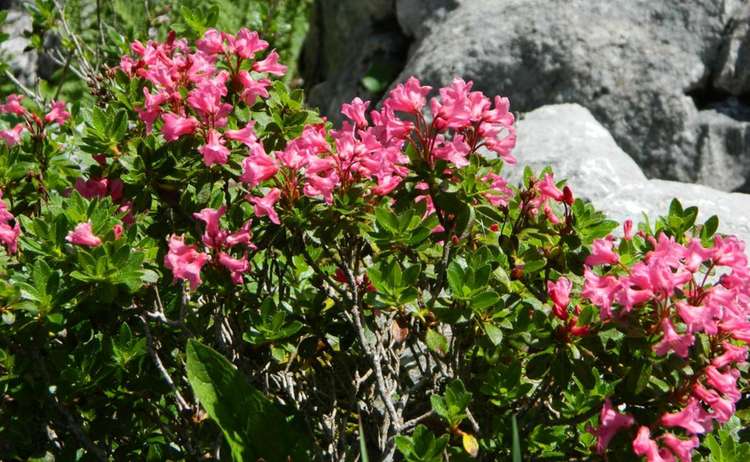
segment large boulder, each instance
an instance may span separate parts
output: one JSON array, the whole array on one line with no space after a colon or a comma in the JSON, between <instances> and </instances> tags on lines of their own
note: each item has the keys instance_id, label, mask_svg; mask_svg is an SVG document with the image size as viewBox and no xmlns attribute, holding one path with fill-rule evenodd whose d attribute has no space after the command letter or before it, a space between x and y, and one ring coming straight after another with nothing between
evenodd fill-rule
<instances>
[{"instance_id":1,"label":"large boulder","mask_svg":"<svg viewBox=\"0 0 750 462\"><path fill-rule=\"evenodd\" d=\"M518 123L518 145L514 153L520 164L509 168L506 172L514 183L520 182L523 168L526 164L537 172L546 166L552 166L557 178L566 178L575 195L588 200L612 218L621 221L629 218L639 223L645 213L652 221L657 216L666 214L672 198L678 198L684 206L697 206L699 210L699 220L704 220L715 213L720 219L720 232L737 235L750 244L750 195L724 192L700 185L654 179L648 180L634 162L616 143L612 136L584 107L574 104L562 104L543 107L526 114Z\"/></svg>"},{"instance_id":2,"label":"large boulder","mask_svg":"<svg viewBox=\"0 0 750 462\"><path fill-rule=\"evenodd\" d=\"M383 7L380 20L368 19L364 23L381 27L390 20L391 37L401 31L400 44L412 44L398 82L413 74L434 87L448 84L456 75L475 82L475 88L491 95L500 94L510 96L514 111L529 111L547 104L573 102L587 107L643 169L647 176L703 183L727 191L750 188L746 182L750 168L748 145L742 140L750 122L750 90L748 86L750 42L750 4L745 0L394 0ZM358 94L373 97L355 87L369 67L339 59L328 60L329 67L313 100L333 117L340 103ZM319 5L329 17L345 6L366 12L367 0L319 1ZM330 41L342 42L344 32L360 19L355 14L325 29ZM355 34L349 41L349 52L361 57L367 41ZM321 56L338 57L324 46L317 51ZM724 168L711 171L716 164ZM731 119L716 117L716 112Z\"/></svg>"}]
</instances>

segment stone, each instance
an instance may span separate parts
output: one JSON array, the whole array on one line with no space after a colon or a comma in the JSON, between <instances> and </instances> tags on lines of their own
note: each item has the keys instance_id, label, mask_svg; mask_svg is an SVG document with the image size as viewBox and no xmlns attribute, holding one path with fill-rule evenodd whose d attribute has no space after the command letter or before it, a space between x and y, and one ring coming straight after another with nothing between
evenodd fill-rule
<instances>
[{"instance_id":1,"label":"stone","mask_svg":"<svg viewBox=\"0 0 750 462\"><path fill-rule=\"evenodd\" d=\"M519 164L507 167L506 174L517 185L521 180L523 168L528 165L536 172L547 166L551 166L557 178L567 180L576 197L591 201L594 206L612 218L621 222L629 218L637 223L643 220L643 214L647 215L652 224L657 216L666 215L672 198L678 198L684 207L695 206L699 208L699 220L705 220L715 213L720 219L719 232L735 234L750 244L750 195L724 192L700 185L646 178L634 161L616 144L613 138L602 125L598 123L587 109L575 104L563 104L542 107L527 114L517 124L518 144L514 152Z\"/></svg>"},{"instance_id":2,"label":"stone","mask_svg":"<svg viewBox=\"0 0 750 462\"><path fill-rule=\"evenodd\" d=\"M744 94L750 94L750 2L741 8L737 8L731 19L731 32L722 49L720 60L719 71L714 80L714 87L736 96Z\"/></svg>"},{"instance_id":3,"label":"stone","mask_svg":"<svg viewBox=\"0 0 750 462\"><path fill-rule=\"evenodd\" d=\"M697 182L720 190L750 192L750 163L747 158L750 153L750 115L748 110L739 105L729 105L715 109L700 111L698 117L698 140L697 147L699 154L696 165Z\"/></svg>"},{"instance_id":4,"label":"stone","mask_svg":"<svg viewBox=\"0 0 750 462\"><path fill-rule=\"evenodd\" d=\"M350 101L356 96L371 100L379 93L369 91L362 81L367 75L383 82L384 88L395 78L403 67L409 43L397 24L394 0L318 0L315 6L303 53L301 69L307 92L309 105L320 108L322 113L335 121L341 120L339 109L341 104Z\"/></svg>"},{"instance_id":5,"label":"stone","mask_svg":"<svg viewBox=\"0 0 750 462\"><path fill-rule=\"evenodd\" d=\"M444 20L447 14L458 6L458 0L396 0L396 16L401 29L405 35L416 39L420 39L426 35L433 24Z\"/></svg>"},{"instance_id":6,"label":"stone","mask_svg":"<svg viewBox=\"0 0 750 462\"><path fill-rule=\"evenodd\" d=\"M30 41L24 37L24 31L31 31L32 23L31 17L23 11L18 9L11 9L7 11L7 17L2 28L3 33L8 34L9 38L0 44L0 54L5 62L9 65L9 69L18 80L23 84L27 86L33 86L36 77L37 69L37 52L24 52Z\"/></svg>"}]
</instances>

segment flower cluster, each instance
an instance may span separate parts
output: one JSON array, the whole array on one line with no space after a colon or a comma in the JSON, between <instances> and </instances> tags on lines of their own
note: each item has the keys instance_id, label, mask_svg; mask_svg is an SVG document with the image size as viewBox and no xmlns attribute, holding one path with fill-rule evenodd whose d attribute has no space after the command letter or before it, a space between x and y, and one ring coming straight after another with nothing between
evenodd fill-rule
<instances>
[{"instance_id":1,"label":"flower cluster","mask_svg":"<svg viewBox=\"0 0 750 462\"><path fill-rule=\"evenodd\" d=\"M4 193L0 189L0 241L6 248L9 253L16 253L18 248L17 241L21 231L19 223L8 209L6 204L2 198ZM9 224L14 221L13 225Z\"/></svg>"},{"instance_id":2,"label":"flower cluster","mask_svg":"<svg viewBox=\"0 0 750 462\"><path fill-rule=\"evenodd\" d=\"M614 250L615 240L612 236L594 242L591 255L587 258L581 298L599 308L602 322L629 323L639 322L653 339L653 352L659 356L673 354L685 360L690 360L693 373L675 392L676 411L664 413L656 423L640 426L633 442L634 454L646 457L649 462L672 461L676 458L684 462L691 460L692 450L699 445L698 436L711 430L714 420L725 424L735 412L735 404L741 397L736 383L741 374L736 366L747 359L747 347L740 344L750 342L750 292L748 260L744 252L744 244L736 238L716 236L712 246L705 247L700 239L692 238L684 245L662 233L656 238L648 236L646 241L650 249L641 260L629 267L622 266L618 253ZM614 412L606 402L597 432L599 452L603 452L614 433L635 423L631 416L609 416ZM710 348L708 363L690 356L698 335L708 336ZM632 225L626 225L626 240L633 240ZM560 288L557 284L550 293L570 291L568 286ZM671 431L658 432L660 426Z\"/></svg>"},{"instance_id":3,"label":"flower cluster","mask_svg":"<svg viewBox=\"0 0 750 462\"><path fill-rule=\"evenodd\" d=\"M183 236L172 236L169 241L169 251L165 258L165 266L173 271L174 279L188 280L193 291L201 284L200 271L205 263L211 261L229 271L231 279L234 284L242 284L243 276L249 269L248 250L254 250L255 246L251 243L250 221L246 222L239 230L231 233L221 227L220 219L224 214L226 209L222 207L217 209L206 208L193 214L194 218L203 222L205 227L202 237L202 242L206 248L206 252L199 252L194 245L185 245ZM238 246L245 246L242 256L238 258L231 255L231 250Z\"/></svg>"},{"instance_id":4,"label":"flower cluster","mask_svg":"<svg viewBox=\"0 0 750 462\"><path fill-rule=\"evenodd\" d=\"M51 103L49 110L46 115L42 118L25 108L22 104L24 98L22 95L12 94L6 98L6 103L0 105L0 114L11 114L23 118L25 122L19 122L13 127L8 129L0 130L0 138L10 147L20 143L23 132L28 131L37 135L43 134L46 126L55 123L62 126L70 117L70 113L66 109L66 104L62 101L55 101Z\"/></svg>"},{"instance_id":5,"label":"flower cluster","mask_svg":"<svg viewBox=\"0 0 750 462\"><path fill-rule=\"evenodd\" d=\"M239 129L228 129L228 116L234 111L235 95L249 107L260 97L266 99L271 81L263 75L270 74L280 76L286 72L286 67L278 63L279 54L272 50L263 60L255 60L256 54L268 48L268 43L260 39L257 33L244 29L233 35L209 29L192 50L185 39L176 39L172 32L164 43L150 41L145 45L137 41L130 46L134 56L122 56L119 68L130 77L143 79L151 85L143 87L144 103L137 110L148 132L152 131L156 122L161 119L161 133L167 141L172 142L189 135L196 135L204 142L198 149L206 166L227 163L230 153L227 138L251 148L258 145L252 122Z\"/></svg>"}]
</instances>

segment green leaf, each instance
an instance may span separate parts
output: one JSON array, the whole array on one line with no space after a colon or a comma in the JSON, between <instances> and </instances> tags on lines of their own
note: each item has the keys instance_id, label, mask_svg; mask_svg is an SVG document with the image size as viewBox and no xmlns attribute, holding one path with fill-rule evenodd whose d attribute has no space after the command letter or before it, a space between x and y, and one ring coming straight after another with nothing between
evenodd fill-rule
<instances>
[{"instance_id":1,"label":"green leaf","mask_svg":"<svg viewBox=\"0 0 750 462\"><path fill-rule=\"evenodd\" d=\"M195 395L210 417L220 426L231 449L233 459L238 462L263 458L270 462L285 462L290 458L294 460L307 460L311 447L311 443L263 393L248 384L235 367L219 353L195 340L190 339L187 345L187 362L186 366L188 379Z\"/></svg>"},{"instance_id":2,"label":"green leaf","mask_svg":"<svg viewBox=\"0 0 750 462\"><path fill-rule=\"evenodd\" d=\"M520 439L516 415L512 415L512 462L522 462L521 452Z\"/></svg>"},{"instance_id":3,"label":"green leaf","mask_svg":"<svg viewBox=\"0 0 750 462\"><path fill-rule=\"evenodd\" d=\"M449 349L449 345L447 339L441 334L432 328L428 328L425 340L428 347L431 350L437 353L441 357L447 354Z\"/></svg>"}]
</instances>

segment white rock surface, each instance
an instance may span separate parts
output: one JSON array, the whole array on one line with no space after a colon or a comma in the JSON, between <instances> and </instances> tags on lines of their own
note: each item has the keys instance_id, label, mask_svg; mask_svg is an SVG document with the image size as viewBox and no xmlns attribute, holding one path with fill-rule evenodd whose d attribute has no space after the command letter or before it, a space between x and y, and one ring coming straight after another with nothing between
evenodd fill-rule
<instances>
[{"instance_id":1,"label":"white rock surface","mask_svg":"<svg viewBox=\"0 0 750 462\"><path fill-rule=\"evenodd\" d=\"M684 206L697 206L700 211L698 220L704 220L716 213L720 221L719 231L728 234L736 234L750 244L750 195L720 191L701 185L661 180L648 180L632 159L619 147L606 129L596 121L588 110L578 104L562 104L542 107L527 114L518 123L518 146L514 152L519 162L516 166L508 167L506 172L514 182L519 182L526 164L537 172L548 165L552 167L557 178L566 178L575 195L589 200L599 209L618 221L630 218L637 222L642 221L642 214L647 214L652 222L657 216L666 214L672 198L677 197ZM750 246L747 250L750 256Z\"/></svg>"}]
</instances>

